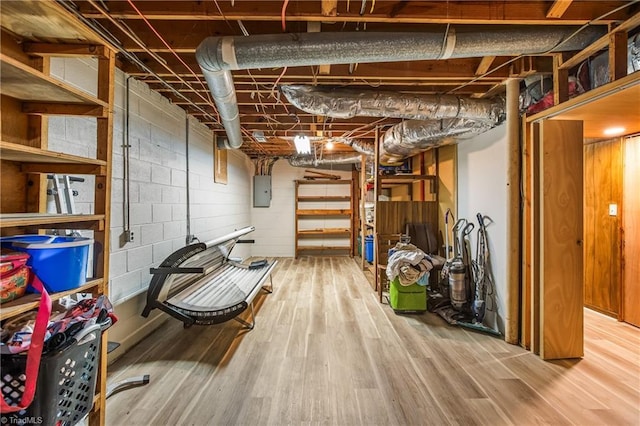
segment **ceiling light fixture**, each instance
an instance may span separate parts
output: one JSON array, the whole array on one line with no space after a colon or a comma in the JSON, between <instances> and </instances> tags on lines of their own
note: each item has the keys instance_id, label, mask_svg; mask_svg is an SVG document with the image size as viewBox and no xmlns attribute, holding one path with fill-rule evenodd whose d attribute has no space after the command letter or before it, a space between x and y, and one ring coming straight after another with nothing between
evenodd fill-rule
<instances>
[{"instance_id":1,"label":"ceiling light fixture","mask_svg":"<svg viewBox=\"0 0 640 426\"><path fill-rule=\"evenodd\" d=\"M310 141L309 137L308 137L304 135L297 135L294 139L294 143L298 154L310 154L311 152L311 148Z\"/></svg>"},{"instance_id":2,"label":"ceiling light fixture","mask_svg":"<svg viewBox=\"0 0 640 426\"><path fill-rule=\"evenodd\" d=\"M333 142L329 140L325 145L325 147L329 150L333 150L334 146L334 143Z\"/></svg>"},{"instance_id":3,"label":"ceiling light fixture","mask_svg":"<svg viewBox=\"0 0 640 426\"><path fill-rule=\"evenodd\" d=\"M618 127L620 126L616 127L611 127L607 128L603 131L604 135L611 136L620 135L624 133L626 129L623 127Z\"/></svg>"}]
</instances>

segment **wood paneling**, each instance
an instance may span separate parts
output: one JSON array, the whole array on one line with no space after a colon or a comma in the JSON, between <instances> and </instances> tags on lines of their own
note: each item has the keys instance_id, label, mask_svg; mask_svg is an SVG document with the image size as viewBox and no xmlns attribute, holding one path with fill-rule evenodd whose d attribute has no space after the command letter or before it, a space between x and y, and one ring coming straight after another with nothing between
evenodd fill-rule
<instances>
[{"instance_id":1,"label":"wood paneling","mask_svg":"<svg viewBox=\"0 0 640 426\"><path fill-rule=\"evenodd\" d=\"M583 249L582 245L583 233L583 146L582 121L557 121L545 120L540 125L540 170L542 194L540 208L541 218L540 255L541 297L541 310L540 325L541 329L540 356L544 359L573 358L583 356Z\"/></svg>"},{"instance_id":2,"label":"wood paneling","mask_svg":"<svg viewBox=\"0 0 640 426\"><path fill-rule=\"evenodd\" d=\"M437 223L437 203L430 201L390 201L386 202L378 202L376 205L376 234L387 234L404 233L406 223L415 222L426 222Z\"/></svg>"},{"instance_id":3,"label":"wood paneling","mask_svg":"<svg viewBox=\"0 0 640 426\"><path fill-rule=\"evenodd\" d=\"M624 261L623 272L623 320L640 327L640 208L640 163L640 136L626 140L624 149L625 153L624 176L623 214L624 244L623 257Z\"/></svg>"},{"instance_id":4,"label":"wood paneling","mask_svg":"<svg viewBox=\"0 0 640 426\"><path fill-rule=\"evenodd\" d=\"M614 216L609 215L609 204L621 205L622 189L622 143L620 137L613 140L586 145L584 149L584 248L585 252L584 285L584 301L586 306L616 317L620 307L620 259L621 254L619 214Z\"/></svg>"},{"instance_id":5,"label":"wood paneling","mask_svg":"<svg viewBox=\"0 0 640 426\"><path fill-rule=\"evenodd\" d=\"M20 170L20 164L15 162L2 160L0 163L0 192L2 196L1 202L2 206L2 211L6 213L13 213L24 212L26 209L26 180L23 173Z\"/></svg>"}]
</instances>

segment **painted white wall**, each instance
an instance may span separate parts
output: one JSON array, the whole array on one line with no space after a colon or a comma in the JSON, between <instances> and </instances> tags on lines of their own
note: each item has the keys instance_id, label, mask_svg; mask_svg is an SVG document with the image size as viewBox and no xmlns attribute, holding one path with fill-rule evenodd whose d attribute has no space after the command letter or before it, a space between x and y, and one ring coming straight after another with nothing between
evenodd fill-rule
<instances>
[{"instance_id":1,"label":"painted white wall","mask_svg":"<svg viewBox=\"0 0 640 426\"><path fill-rule=\"evenodd\" d=\"M285 160L278 160L274 165L272 171L272 198L270 207L252 208L251 217L256 230L251 236L257 241L253 246L253 256L293 257L295 253L295 180L303 179L305 172L305 167L293 167ZM314 227L350 227L348 219L342 219L329 225L324 221L313 221L305 223L306 229ZM341 188L328 188L333 185L321 185L316 191L345 191L346 185L337 185ZM351 179L351 172L323 170L323 172L339 175L344 179ZM345 207L338 203L331 203L331 208L349 208L348 202ZM311 203L304 208L313 208ZM332 244L325 240L325 245ZM343 192L335 192L336 196ZM333 192L325 192L328 195ZM325 208L322 204L319 208Z\"/></svg>"},{"instance_id":2,"label":"painted white wall","mask_svg":"<svg viewBox=\"0 0 640 426\"><path fill-rule=\"evenodd\" d=\"M131 79L129 128L130 160L130 229L134 232L135 242L125 242L121 239L126 225L124 190L124 134L125 74L117 70L116 75L114 119L110 273L110 298L115 304L120 320L110 331L110 340L119 341L123 346L113 355L118 356L166 320L168 316L155 314L149 319L142 318L140 314L145 303L145 291L150 281L149 268L156 266L169 254L186 244L187 228L187 184L186 116L183 110L152 90L144 83ZM239 151L228 152L228 185L215 183L213 179L213 135L209 129L193 120L189 120L189 170L191 209L191 233L203 242L251 224L251 183L252 165L245 155ZM57 151L96 158L96 118L51 117L49 123L49 149ZM95 95L96 91L97 61L90 59L52 59L51 69L53 75ZM88 181L84 184L73 184L80 194L76 199L78 212L89 213L93 211L93 176L84 176ZM233 254L245 257L251 255L251 245L238 245Z\"/></svg>"},{"instance_id":3,"label":"painted white wall","mask_svg":"<svg viewBox=\"0 0 640 426\"><path fill-rule=\"evenodd\" d=\"M478 226L476 216L479 212L491 218L494 222L487 229L497 305L497 316L487 312L485 323L492 327L497 326L504 335L504 315L506 310L507 242L507 150L506 124L487 132L458 144L457 164L458 176L458 217L473 221L475 227L471 237L472 256L475 257Z\"/></svg>"}]
</instances>

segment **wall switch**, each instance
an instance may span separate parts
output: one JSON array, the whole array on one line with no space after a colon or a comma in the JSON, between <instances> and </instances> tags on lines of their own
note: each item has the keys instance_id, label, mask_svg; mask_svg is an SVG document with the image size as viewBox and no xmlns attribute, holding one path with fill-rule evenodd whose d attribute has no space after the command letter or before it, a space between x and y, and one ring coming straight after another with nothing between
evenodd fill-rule
<instances>
[{"instance_id":1,"label":"wall switch","mask_svg":"<svg viewBox=\"0 0 640 426\"><path fill-rule=\"evenodd\" d=\"M609 216L617 216L617 204L613 203L611 204L609 204Z\"/></svg>"}]
</instances>

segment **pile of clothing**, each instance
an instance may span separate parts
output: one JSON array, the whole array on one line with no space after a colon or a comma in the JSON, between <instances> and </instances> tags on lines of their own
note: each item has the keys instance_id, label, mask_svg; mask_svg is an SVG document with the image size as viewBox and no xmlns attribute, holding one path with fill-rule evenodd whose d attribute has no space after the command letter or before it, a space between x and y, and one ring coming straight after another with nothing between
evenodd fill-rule
<instances>
[{"instance_id":1,"label":"pile of clothing","mask_svg":"<svg viewBox=\"0 0 640 426\"><path fill-rule=\"evenodd\" d=\"M70 302L67 306L64 302L56 307L56 312L52 314L47 327L44 345L44 352L62 349L72 343L74 336L84 329L97 324L105 324L110 325L116 322L117 318L113 312L113 306L105 294L98 297L92 297ZM0 329L0 354L15 354L27 351L30 347L37 311L30 311L4 322Z\"/></svg>"},{"instance_id":2,"label":"pile of clothing","mask_svg":"<svg viewBox=\"0 0 640 426\"><path fill-rule=\"evenodd\" d=\"M390 281L398 278L399 283L404 286L415 284L426 286L429 280L430 271L440 266L444 265L445 259L439 256L427 254L413 244L402 242L398 242L394 248L389 251L389 257L387 265L386 274Z\"/></svg>"}]
</instances>

